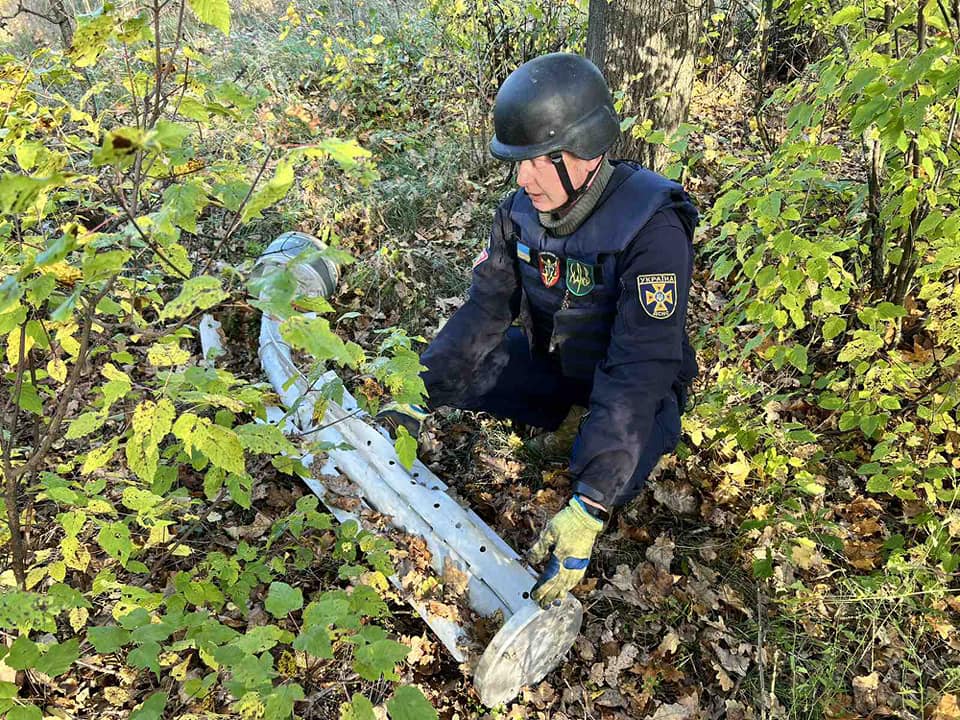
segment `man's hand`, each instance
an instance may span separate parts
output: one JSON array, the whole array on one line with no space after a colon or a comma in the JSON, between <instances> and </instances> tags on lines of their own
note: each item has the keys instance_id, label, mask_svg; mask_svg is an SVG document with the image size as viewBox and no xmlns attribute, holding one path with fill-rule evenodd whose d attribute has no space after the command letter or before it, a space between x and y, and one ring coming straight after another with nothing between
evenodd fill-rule
<instances>
[{"instance_id":1,"label":"man's hand","mask_svg":"<svg viewBox=\"0 0 960 720\"><path fill-rule=\"evenodd\" d=\"M528 554L529 559L537 564L549 556L549 560L532 591L532 597L543 607L562 598L582 580L590 558L595 540L605 526L602 521L588 513L583 502L578 496L574 496L565 508L554 516Z\"/></svg>"},{"instance_id":2,"label":"man's hand","mask_svg":"<svg viewBox=\"0 0 960 720\"><path fill-rule=\"evenodd\" d=\"M423 421L429 416L425 408L417 405L391 403L385 407L376 415L375 419L387 427L392 437L396 438L397 427L403 426L414 439L418 438Z\"/></svg>"}]
</instances>

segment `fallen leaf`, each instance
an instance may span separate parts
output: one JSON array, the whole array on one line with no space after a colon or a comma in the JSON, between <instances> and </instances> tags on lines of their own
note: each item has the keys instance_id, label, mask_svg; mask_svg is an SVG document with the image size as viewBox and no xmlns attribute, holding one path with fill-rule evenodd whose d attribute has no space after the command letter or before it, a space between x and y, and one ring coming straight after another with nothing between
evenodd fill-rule
<instances>
[{"instance_id":1,"label":"fallen leaf","mask_svg":"<svg viewBox=\"0 0 960 720\"><path fill-rule=\"evenodd\" d=\"M653 544L646 549L645 557L655 566L661 569L665 572L669 573L675 549L675 544L671 538L664 534L656 538Z\"/></svg>"},{"instance_id":2,"label":"fallen leaf","mask_svg":"<svg viewBox=\"0 0 960 720\"><path fill-rule=\"evenodd\" d=\"M458 568L457 563L448 556L444 558L444 565L442 579L444 590L450 595L454 597L459 597L464 594L468 587L469 583L469 576Z\"/></svg>"},{"instance_id":3,"label":"fallen leaf","mask_svg":"<svg viewBox=\"0 0 960 720\"><path fill-rule=\"evenodd\" d=\"M854 694L854 700L857 712L868 713L875 709L877 705L877 692L879 685L879 675L876 671L864 676L854 677L852 682Z\"/></svg>"},{"instance_id":4,"label":"fallen leaf","mask_svg":"<svg viewBox=\"0 0 960 720\"><path fill-rule=\"evenodd\" d=\"M691 515L696 513L699 507L699 503L693 486L687 482L668 480L660 480L650 483L653 490L654 500L658 503L665 506L677 514L686 515Z\"/></svg>"},{"instance_id":5,"label":"fallen leaf","mask_svg":"<svg viewBox=\"0 0 960 720\"><path fill-rule=\"evenodd\" d=\"M669 628L667 633L661 641L660 645L658 646L657 653L662 656L664 656L675 653L680 644L680 639L678 634L673 628Z\"/></svg>"},{"instance_id":6,"label":"fallen leaf","mask_svg":"<svg viewBox=\"0 0 960 720\"><path fill-rule=\"evenodd\" d=\"M930 720L960 720L960 706L958 702L957 696L951 693L946 693L940 699L936 707L930 716Z\"/></svg>"},{"instance_id":7,"label":"fallen leaf","mask_svg":"<svg viewBox=\"0 0 960 720\"><path fill-rule=\"evenodd\" d=\"M679 703L672 703L660 705L653 714L648 716L649 720L689 720L693 715L690 709L684 705Z\"/></svg>"}]
</instances>

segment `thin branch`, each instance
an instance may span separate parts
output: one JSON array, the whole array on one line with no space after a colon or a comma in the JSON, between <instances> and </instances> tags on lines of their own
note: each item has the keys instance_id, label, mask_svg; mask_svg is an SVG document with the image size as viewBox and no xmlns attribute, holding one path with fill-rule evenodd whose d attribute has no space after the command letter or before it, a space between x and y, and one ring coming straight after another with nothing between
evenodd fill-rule
<instances>
[{"instance_id":1,"label":"thin branch","mask_svg":"<svg viewBox=\"0 0 960 720\"><path fill-rule=\"evenodd\" d=\"M190 276L182 271L178 266L171 261L155 241L145 234L140 227L130 209L123 198L122 192L116 186L111 184L110 187L131 223L137 231L141 238L154 252L165 263L184 279L190 279Z\"/></svg>"},{"instance_id":2,"label":"thin branch","mask_svg":"<svg viewBox=\"0 0 960 720\"><path fill-rule=\"evenodd\" d=\"M88 301L84 315L80 345L74 366L60 395L45 436L39 447L34 450L27 462L15 469L12 474L17 480L27 474L36 471L54 442L58 439L60 428L72 401L86 362L97 305L112 289L118 276L114 275L107 280L101 290Z\"/></svg>"},{"instance_id":3,"label":"thin branch","mask_svg":"<svg viewBox=\"0 0 960 720\"><path fill-rule=\"evenodd\" d=\"M244 209L253 193L256 186L262 176L271 157L273 152L273 148L269 147L263 162L256 176L247 193L236 212L230 226L209 257L200 274L204 274L208 271L214 260L223 246L236 230L239 225L241 216Z\"/></svg>"}]
</instances>

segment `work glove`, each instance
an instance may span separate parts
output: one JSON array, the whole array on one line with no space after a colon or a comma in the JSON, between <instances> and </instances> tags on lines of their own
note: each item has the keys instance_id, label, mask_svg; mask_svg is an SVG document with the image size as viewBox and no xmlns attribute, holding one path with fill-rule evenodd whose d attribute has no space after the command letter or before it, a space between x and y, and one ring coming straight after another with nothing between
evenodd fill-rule
<instances>
[{"instance_id":1,"label":"work glove","mask_svg":"<svg viewBox=\"0 0 960 720\"><path fill-rule=\"evenodd\" d=\"M551 519L538 540L529 551L528 558L534 563L540 563L549 555L549 560L531 592L532 597L543 607L561 599L582 580L591 555L595 540L604 527L603 521L589 513L579 497L575 495L566 506Z\"/></svg>"},{"instance_id":2,"label":"work glove","mask_svg":"<svg viewBox=\"0 0 960 720\"><path fill-rule=\"evenodd\" d=\"M417 405L409 404L390 403L374 417L389 430L391 437L396 438L397 428L402 425L414 439L418 438L423 421L429 416L425 408Z\"/></svg>"}]
</instances>

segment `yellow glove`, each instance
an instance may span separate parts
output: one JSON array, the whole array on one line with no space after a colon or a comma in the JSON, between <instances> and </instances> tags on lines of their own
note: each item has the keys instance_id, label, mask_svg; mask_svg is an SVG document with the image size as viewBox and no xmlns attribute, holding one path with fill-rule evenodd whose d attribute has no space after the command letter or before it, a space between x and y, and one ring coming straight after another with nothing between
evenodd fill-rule
<instances>
[{"instance_id":1,"label":"yellow glove","mask_svg":"<svg viewBox=\"0 0 960 720\"><path fill-rule=\"evenodd\" d=\"M579 497L575 495L564 509L553 517L529 552L528 557L533 563L539 563L549 555L549 560L531 592L533 598L543 607L563 597L582 580L591 555L595 540L604 527L603 522L589 513Z\"/></svg>"},{"instance_id":2,"label":"yellow glove","mask_svg":"<svg viewBox=\"0 0 960 720\"><path fill-rule=\"evenodd\" d=\"M390 403L376 415L376 419L388 428L391 436L395 438L398 426L403 426L414 439L418 438L423 421L427 418L429 413L421 405Z\"/></svg>"}]
</instances>

